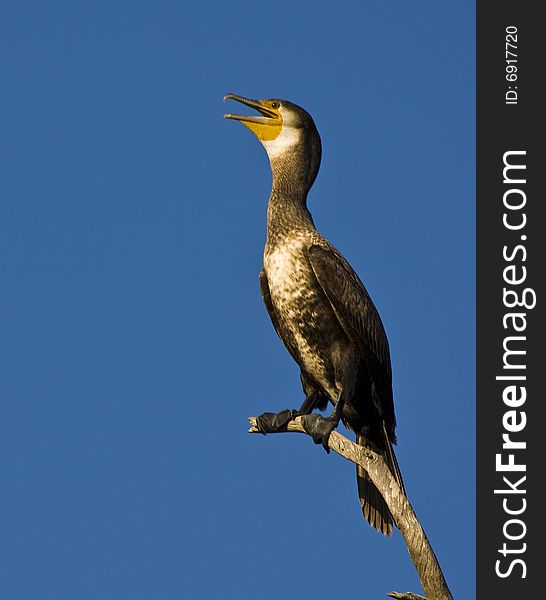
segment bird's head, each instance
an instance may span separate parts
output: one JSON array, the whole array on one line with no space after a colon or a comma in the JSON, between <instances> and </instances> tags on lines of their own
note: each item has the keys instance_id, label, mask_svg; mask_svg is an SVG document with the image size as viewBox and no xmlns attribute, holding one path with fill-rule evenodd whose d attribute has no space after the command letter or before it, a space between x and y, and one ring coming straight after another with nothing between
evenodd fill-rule
<instances>
[{"instance_id":1,"label":"bird's head","mask_svg":"<svg viewBox=\"0 0 546 600\"><path fill-rule=\"evenodd\" d=\"M279 170L289 171L297 170L293 175L298 176L309 190L318 172L321 156L321 140L312 117L302 108L286 100L276 99L253 100L233 94L227 94L223 100L234 100L257 111L260 115L250 115L226 114L225 118L239 121L251 130L261 142L267 152L274 175Z\"/></svg>"}]
</instances>

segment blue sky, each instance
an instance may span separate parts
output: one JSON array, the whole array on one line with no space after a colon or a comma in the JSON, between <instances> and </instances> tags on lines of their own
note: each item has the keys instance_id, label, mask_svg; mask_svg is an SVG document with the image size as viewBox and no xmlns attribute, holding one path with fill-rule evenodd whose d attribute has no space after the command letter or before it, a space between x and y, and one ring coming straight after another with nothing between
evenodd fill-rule
<instances>
[{"instance_id":1,"label":"blue sky","mask_svg":"<svg viewBox=\"0 0 546 600\"><path fill-rule=\"evenodd\" d=\"M245 127L222 119L224 93L286 98L305 107L314 117L323 140L323 165L308 202L318 228L343 252L364 280L384 320L392 351L399 444L397 452L409 494L456 597L474 598L474 357L474 2L249 2L1 2L0 7L0 256L1 290L0 467L2 490L0 526L0 596L12 600L127 600L315 598L382 598L388 590L421 590L400 535L387 540L372 532L360 515L352 464L324 452L302 436L247 436L247 416L299 405L302 399L297 369L279 342L263 308L258 286L270 174L265 152Z\"/></svg>"}]
</instances>

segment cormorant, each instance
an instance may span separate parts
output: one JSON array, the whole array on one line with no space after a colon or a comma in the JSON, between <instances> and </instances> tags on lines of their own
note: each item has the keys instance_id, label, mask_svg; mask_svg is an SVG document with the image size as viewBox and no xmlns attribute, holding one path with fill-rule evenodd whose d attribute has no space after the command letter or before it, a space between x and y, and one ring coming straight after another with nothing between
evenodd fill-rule
<instances>
[{"instance_id":1,"label":"cormorant","mask_svg":"<svg viewBox=\"0 0 546 600\"><path fill-rule=\"evenodd\" d=\"M260 279L262 297L276 332L301 370L301 381L306 398L299 410L284 410L278 413L264 413L257 420L259 430L264 433L282 430L293 416L302 415L306 429L328 452L328 437L341 419L347 427L355 431L357 444L369 445L382 454L402 489L403 484L393 448L396 441L391 366L388 340L380 317L364 285L340 252L317 232L306 202L308 193L316 178L321 160L321 140L312 117L301 107L282 99L253 100L228 93L223 100L232 99L258 111L260 116L225 114L225 118L239 120L258 137L268 154L272 173L272 189L269 199L267 217L267 236ZM358 492L364 517L372 527L386 535L392 534L392 517L384 500L363 469L357 467ZM331 416L326 418L311 412L316 408L324 411L330 401L334 406Z\"/></svg>"}]
</instances>

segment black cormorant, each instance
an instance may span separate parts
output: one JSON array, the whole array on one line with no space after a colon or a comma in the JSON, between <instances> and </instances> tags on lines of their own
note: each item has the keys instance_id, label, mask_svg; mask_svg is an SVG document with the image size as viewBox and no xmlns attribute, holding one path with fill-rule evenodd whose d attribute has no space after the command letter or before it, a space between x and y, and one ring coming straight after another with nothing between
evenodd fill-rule
<instances>
[{"instance_id":1,"label":"black cormorant","mask_svg":"<svg viewBox=\"0 0 546 600\"><path fill-rule=\"evenodd\" d=\"M258 428L264 433L281 430L294 415L305 415L304 424L316 443L321 443L328 451L328 437L341 419L347 427L356 432L356 441L361 445L369 445L382 454L402 489L403 483L392 446L396 441L391 366L388 342L381 319L364 285L340 252L317 232L306 203L308 193L317 175L321 159L321 140L313 120L305 110L289 101L279 99L253 100L229 93L223 100L232 99L256 110L261 116L224 115L229 119L239 120L256 135L267 151L272 171L272 189L268 204L267 235L260 281L262 297L276 332L293 358L301 368L301 380L306 398L299 410L284 410L278 413L265 413L258 418ZM392 534L392 517L383 499L363 469L357 467L358 492L364 516L371 526L387 535ZM324 411L330 401L334 406L331 416L326 418L311 412L316 408Z\"/></svg>"}]
</instances>

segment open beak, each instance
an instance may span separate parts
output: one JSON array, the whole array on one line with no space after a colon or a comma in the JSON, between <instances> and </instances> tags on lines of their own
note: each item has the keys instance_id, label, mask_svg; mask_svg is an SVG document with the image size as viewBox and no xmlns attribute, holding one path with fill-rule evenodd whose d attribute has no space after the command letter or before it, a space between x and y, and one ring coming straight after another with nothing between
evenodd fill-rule
<instances>
[{"instance_id":1,"label":"open beak","mask_svg":"<svg viewBox=\"0 0 546 600\"><path fill-rule=\"evenodd\" d=\"M258 111L263 116L245 115L240 115L228 113L223 116L226 118L241 121L244 123L254 123L262 125L282 125L282 118L279 112L266 106L264 101L250 99L234 94L226 94L223 99L225 101L231 99Z\"/></svg>"}]
</instances>

